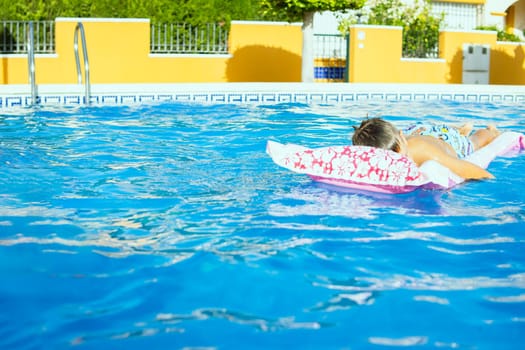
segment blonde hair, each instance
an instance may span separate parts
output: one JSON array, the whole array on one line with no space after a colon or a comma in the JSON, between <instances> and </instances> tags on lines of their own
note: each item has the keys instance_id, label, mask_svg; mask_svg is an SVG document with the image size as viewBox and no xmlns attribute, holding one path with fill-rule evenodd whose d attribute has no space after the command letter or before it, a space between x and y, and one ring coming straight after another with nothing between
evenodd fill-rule
<instances>
[{"instance_id":1,"label":"blonde hair","mask_svg":"<svg viewBox=\"0 0 525 350\"><path fill-rule=\"evenodd\" d=\"M400 133L394 125L380 118L375 117L375 118L364 119L358 127L353 126L355 130L352 139L352 143L355 145L361 145L374 147L400 152Z\"/></svg>"}]
</instances>

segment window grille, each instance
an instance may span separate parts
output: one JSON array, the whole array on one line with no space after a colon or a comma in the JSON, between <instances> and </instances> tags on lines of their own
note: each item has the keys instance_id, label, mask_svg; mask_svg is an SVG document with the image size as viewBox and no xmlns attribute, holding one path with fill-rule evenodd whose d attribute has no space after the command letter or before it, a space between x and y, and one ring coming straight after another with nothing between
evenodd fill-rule
<instances>
[{"instance_id":1,"label":"window grille","mask_svg":"<svg viewBox=\"0 0 525 350\"><path fill-rule=\"evenodd\" d=\"M459 3L441 2L437 1L432 3L432 15L439 16L444 13L444 21L441 29L447 29L470 30L475 29L480 23L479 15L483 5Z\"/></svg>"}]
</instances>

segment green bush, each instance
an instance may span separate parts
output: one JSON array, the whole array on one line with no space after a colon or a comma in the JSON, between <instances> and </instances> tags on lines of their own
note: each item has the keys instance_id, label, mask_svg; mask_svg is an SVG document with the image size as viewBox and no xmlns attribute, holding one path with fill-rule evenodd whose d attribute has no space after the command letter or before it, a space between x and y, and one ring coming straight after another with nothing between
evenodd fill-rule
<instances>
[{"instance_id":1,"label":"green bush","mask_svg":"<svg viewBox=\"0 0 525 350\"><path fill-rule=\"evenodd\" d=\"M431 14L431 4L429 0L420 1L416 0L412 6L408 6L400 0L376 0L372 2L368 13L358 14L363 17L367 18L366 23L372 25L379 25L398 26L403 27L403 56L423 58L436 56L439 39L439 30L444 16L436 17ZM344 32L348 31L348 26L359 22L360 19L354 14L340 22L339 29Z\"/></svg>"},{"instance_id":2,"label":"green bush","mask_svg":"<svg viewBox=\"0 0 525 350\"><path fill-rule=\"evenodd\" d=\"M91 17L100 18L104 17L111 18L149 18L152 23L186 23L194 25L200 25L206 23L224 22L228 24L232 19L247 20L255 20L262 19L258 0L129 0L19 0L15 1L9 0L0 0L0 19L5 20L53 20L57 17Z\"/></svg>"},{"instance_id":3,"label":"green bush","mask_svg":"<svg viewBox=\"0 0 525 350\"><path fill-rule=\"evenodd\" d=\"M327 11L344 11L348 9L357 9L363 7L365 3L365 0L259 0L263 15L271 15L291 22L296 21L302 21L305 13L309 13Z\"/></svg>"},{"instance_id":4,"label":"green bush","mask_svg":"<svg viewBox=\"0 0 525 350\"><path fill-rule=\"evenodd\" d=\"M517 42L521 42L521 40L518 36L514 34L508 33L502 30L500 30L495 26L480 26L475 29L480 30L484 30L493 31L497 32L497 39L498 41Z\"/></svg>"},{"instance_id":5,"label":"green bush","mask_svg":"<svg viewBox=\"0 0 525 350\"><path fill-rule=\"evenodd\" d=\"M436 17L431 14L431 4L427 1L424 2L423 6L419 6L417 0L415 6L406 10L403 19L404 23L403 28L403 57L412 57L425 58L431 56L437 56L437 51L439 40L439 31L444 16Z\"/></svg>"}]
</instances>

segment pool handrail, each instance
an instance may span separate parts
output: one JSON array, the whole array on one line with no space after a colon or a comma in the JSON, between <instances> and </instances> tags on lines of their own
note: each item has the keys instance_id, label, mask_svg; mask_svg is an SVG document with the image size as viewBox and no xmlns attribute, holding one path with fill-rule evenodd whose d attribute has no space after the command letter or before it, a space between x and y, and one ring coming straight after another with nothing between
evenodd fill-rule
<instances>
[{"instance_id":1,"label":"pool handrail","mask_svg":"<svg viewBox=\"0 0 525 350\"><path fill-rule=\"evenodd\" d=\"M90 94L91 96L90 87L89 62L84 28L82 23L78 22L75 29L74 38L74 49L76 62L77 72L78 84L82 84L82 74L80 65L80 61L78 49L78 38L79 32L81 38L83 55L84 61L85 89L85 103L88 104L90 103Z\"/></svg>"},{"instance_id":2,"label":"pool handrail","mask_svg":"<svg viewBox=\"0 0 525 350\"><path fill-rule=\"evenodd\" d=\"M35 79L35 69L34 46L34 26L33 21L29 21L28 25L28 29L26 33L27 42L28 64L28 70L29 82L31 89L31 105L37 104L37 89Z\"/></svg>"}]
</instances>

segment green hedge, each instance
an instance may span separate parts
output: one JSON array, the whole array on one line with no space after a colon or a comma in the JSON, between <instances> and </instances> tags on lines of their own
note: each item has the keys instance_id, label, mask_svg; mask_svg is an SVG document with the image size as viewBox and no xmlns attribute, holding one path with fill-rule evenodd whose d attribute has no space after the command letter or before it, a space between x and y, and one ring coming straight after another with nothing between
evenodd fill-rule
<instances>
[{"instance_id":1,"label":"green hedge","mask_svg":"<svg viewBox=\"0 0 525 350\"><path fill-rule=\"evenodd\" d=\"M128 0L14 0L0 0L0 20L53 20L57 17L134 18L149 18L152 23L188 23L194 25L223 22L228 24L232 20L259 20L263 19L258 0Z\"/></svg>"},{"instance_id":2,"label":"green hedge","mask_svg":"<svg viewBox=\"0 0 525 350\"><path fill-rule=\"evenodd\" d=\"M497 40L499 41L520 42L521 40L519 37L514 34L508 33L502 30L500 30L495 26L481 26L476 28L476 29L481 30L493 31L497 32Z\"/></svg>"}]
</instances>

